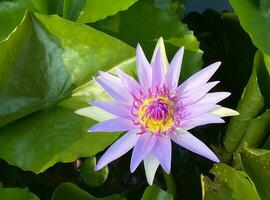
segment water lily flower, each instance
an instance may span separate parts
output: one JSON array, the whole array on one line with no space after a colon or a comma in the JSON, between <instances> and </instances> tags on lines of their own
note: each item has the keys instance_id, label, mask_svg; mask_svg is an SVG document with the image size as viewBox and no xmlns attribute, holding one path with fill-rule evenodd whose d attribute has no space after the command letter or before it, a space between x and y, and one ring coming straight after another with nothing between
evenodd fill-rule
<instances>
[{"instance_id":1,"label":"water lily flower","mask_svg":"<svg viewBox=\"0 0 270 200\"><path fill-rule=\"evenodd\" d=\"M109 163L123 155L133 148L130 166L130 171L134 172L140 163L143 161L148 183L152 184L157 169L160 164L166 173L170 173L171 167L172 141L184 148L209 159L215 162L219 162L218 157L202 142L190 133L189 130L197 126L216 123L222 123L225 121L220 117L236 115L239 113L231 109L222 107L216 104L229 96L228 92L208 92L219 83L218 81L208 82L209 80L219 67L221 63L219 62L214 63L191 76L178 87L178 83L183 56L184 48L180 49L169 64L166 56L164 44L162 38L157 43L151 63L148 62L139 43L136 50L136 56L137 70L139 82L119 69L117 69L118 77L105 72L100 71L100 77L96 77L95 81L112 97L112 101L108 102L92 102L92 105L110 113L110 119L101 122L91 127L88 132L109 132L122 131L126 133L110 146L97 163L96 170L99 170ZM84 115L84 110L78 110L77 113Z\"/></svg>"}]
</instances>

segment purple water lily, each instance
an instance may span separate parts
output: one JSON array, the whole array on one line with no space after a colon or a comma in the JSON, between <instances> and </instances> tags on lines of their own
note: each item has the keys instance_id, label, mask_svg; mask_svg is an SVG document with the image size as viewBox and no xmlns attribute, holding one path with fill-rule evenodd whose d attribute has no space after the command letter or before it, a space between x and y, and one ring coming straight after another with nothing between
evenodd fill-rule
<instances>
[{"instance_id":1,"label":"purple water lily","mask_svg":"<svg viewBox=\"0 0 270 200\"><path fill-rule=\"evenodd\" d=\"M178 83L183 56L184 48L179 49L169 65L168 63L162 38L158 42L153 56L151 64L149 64L140 45L137 46L136 53L136 58L139 83L134 79L117 68L118 77L105 72L100 72L100 77L95 78L96 82L114 99L110 102L92 102L92 105L101 109L111 114L111 118L95 125L89 129L89 132L104 132L127 131L124 135L117 140L105 153L100 159L95 167L97 171L109 163L123 155L133 148L130 166L130 171L134 172L140 163L144 160L144 165L148 182L151 186L156 171L160 163L166 173L170 173L171 167L172 141L188 150L205 157L215 162L219 162L218 157L202 142L187 131L197 126L215 123L222 123L225 121L220 117L237 115L237 112L228 108L221 107L217 103L229 96L229 92L216 92L208 93L212 88L218 84L218 81L208 82L211 77L217 70L221 63L217 62L201 70L189 78L178 87Z\"/></svg>"}]
</instances>

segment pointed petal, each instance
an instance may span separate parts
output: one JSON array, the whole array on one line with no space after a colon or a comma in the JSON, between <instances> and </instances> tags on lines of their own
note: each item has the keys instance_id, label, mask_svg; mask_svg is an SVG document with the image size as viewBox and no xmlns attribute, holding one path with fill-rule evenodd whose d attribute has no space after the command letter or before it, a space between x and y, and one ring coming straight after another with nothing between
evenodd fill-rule
<instances>
[{"instance_id":1,"label":"pointed petal","mask_svg":"<svg viewBox=\"0 0 270 200\"><path fill-rule=\"evenodd\" d=\"M224 107L221 107L211 112L211 114L212 114L216 115L220 117L235 116L239 115L240 114L236 111L232 109Z\"/></svg>"},{"instance_id":2,"label":"pointed petal","mask_svg":"<svg viewBox=\"0 0 270 200\"><path fill-rule=\"evenodd\" d=\"M88 131L89 132L109 132L122 131L126 131L131 130L135 128L136 128L132 121L130 120L125 119L121 118L115 118L113 119L101 122L91 127Z\"/></svg>"},{"instance_id":3,"label":"pointed petal","mask_svg":"<svg viewBox=\"0 0 270 200\"><path fill-rule=\"evenodd\" d=\"M140 45L138 43L136 51L136 58L137 68L138 76L140 84L146 88L147 89L151 87L152 79L152 70L150 65L146 58L142 49Z\"/></svg>"},{"instance_id":4,"label":"pointed petal","mask_svg":"<svg viewBox=\"0 0 270 200\"><path fill-rule=\"evenodd\" d=\"M131 95L127 94L129 93L123 92L123 88L120 93L119 89L119 85L116 85L110 84L106 82L103 79L96 77L93 79L108 93L111 97L117 101L126 102L130 102L130 100L127 100L127 97Z\"/></svg>"},{"instance_id":5,"label":"pointed petal","mask_svg":"<svg viewBox=\"0 0 270 200\"><path fill-rule=\"evenodd\" d=\"M220 162L216 155L202 142L187 131L183 129L177 129L175 133L175 135L173 135L171 139L176 143L181 146L193 152L209 159L215 162Z\"/></svg>"},{"instance_id":6,"label":"pointed petal","mask_svg":"<svg viewBox=\"0 0 270 200\"><path fill-rule=\"evenodd\" d=\"M97 107L91 106L89 107L87 107L79 109L75 111L76 114L90 118L100 122L112 119L113 119L117 116L115 116Z\"/></svg>"},{"instance_id":7,"label":"pointed petal","mask_svg":"<svg viewBox=\"0 0 270 200\"><path fill-rule=\"evenodd\" d=\"M157 52L156 56L152 65L152 87L158 86L161 85L165 77L164 69L162 61L162 57L160 49Z\"/></svg>"},{"instance_id":8,"label":"pointed petal","mask_svg":"<svg viewBox=\"0 0 270 200\"><path fill-rule=\"evenodd\" d=\"M125 104L124 104L117 102L92 102L91 104L94 106L98 107L116 116L132 120L134 117L131 113L132 106Z\"/></svg>"},{"instance_id":9,"label":"pointed petal","mask_svg":"<svg viewBox=\"0 0 270 200\"><path fill-rule=\"evenodd\" d=\"M149 153L151 152L156 142L157 138L156 136L149 136L149 134L148 134L144 133L146 134L141 135L138 140L133 150L131 159L130 170L133 173L136 169L140 163L145 157Z\"/></svg>"},{"instance_id":10,"label":"pointed petal","mask_svg":"<svg viewBox=\"0 0 270 200\"><path fill-rule=\"evenodd\" d=\"M137 135L138 130L133 130L126 133L110 146L109 148L103 155L99 160L95 168L95 170L98 170L102 168L109 163L125 154L126 153L132 148L134 147L136 143L139 136Z\"/></svg>"},{"instance_id":11,"label":"pointed petal","mask_svg":"<svg viewBox=\"0 0 270 200\"><path fill-rule=\"evenodd\" d=\"M157 139L154 149L153 148L154 153L159 161L162 167L167 174L169 174L171 169L171 151L172 153L171 145L171 141L169 137L165 136L164 136Z\"/></svg>"},{"instance_id":12,"label":"pointed petal","mask_svg":"<svg viewBox=\"0 0 270 200\"><path fill-rule=\"evenodd\" d=\"M212 76L217 70L219 67L221 63L222 62L216 62L201 70L193 75L181 84L179 88L180 92L181 93L182 93L194 87L196 87L206 83Z\"/></svg>"},{"instance_id":13,"label":"pointed petal","mask_svg":"<svg viewBox=\"0 0 270 200\"><path fill-rule=\"evenodd\" d=\"M167 71L166 78L166 82L169 88L175 88L179 85L178 84L180 73L182 62L184 51L184 47L180 48L172 60L169 66L168 73Z\"/></svg>"},{"instance_id":14,"label":"pointed petal","mask_svg":"<svg viewBox=\"0 0 270 200\"><path fill-rule=\"evenodd\" d=\"M166 73L169 67L169 63L167 58L166 53L164 42L162 37L161 36L158 40L156 45L154 51L151 61L151 66L153 63L155 58L158 51L158 49L160 49L162 57L162 61L164 68L164 70Z\"/></svg>"},{"instance_id":15,"label":"pointed petal","mask_svg":"<svg viewBox=\"0 0 270 200\"><path fill-rule=\"evenodd\" d=\"M212 92L214 93L209 93L204 96L201 100L196 103L200 104L214 104L218 103L229 96L230 96L231 93L227 92Z\"/></svg>"},{"instance_id":16,"label":"pointed petal","mask_svg":"<svg viewBox=\"0 0 270 200\"><path fill-rule=\"evenodd\" d=\"M128 102L130 102L132 101L132 97L128 92L124 92L127 90L125 90L120 78L117 77L106 72L100 71L99 70L99 74L100 76L102 81L113 90L118 94L122 97L121 98Z\"/></svg>"},{"instance_id":17,"label":"pointed petal","mask_svg":"<svg viewBox=\"0 0 270 200\"><path fill-rule=\"evenodd\" d=\"M121 84L121 80L117 77L113 75L108 73L108 72L99 71L99 74L102 79L106 82L110 84L109 85L113 84L114 85L119 85Z\"/></svg>"},{"instance_id":18,"label":"pointed petal","mask_svg":"<svg viewBox=\"0 0 270 200\"><path fill-rule=\"evenodd\" d=\"M181 100L182 104L185 105L194 103L200 100L214 87L220 82L218 81L213 81L215 82L210 82L193 88L188 90L183 93L182 93L179 91L178 90Z\"/></svg>"},{"instance_id":19,"label":"pointed petal","mask_svg":"<svg viewBox=\"0 0 270 200\"><path fill-rule=\"evenodd\" d=\"M225 121L219 117L215 115L209 113L205 113L191 119L184 120L180 122L181 129L182 128L183 128L187 130L191 129L195 127L203 125L210 124L224 123Z\"/></svg>"},{"instance_id":20,"label":"pointed petal","mask_svg":"<svg viewBox=\"0 0 270 200\"><path fill-rule=\"evenodd\" d=\"M184 108L181 112L181 116L182 120L186 120L194 118L202 114L210 112L215 110L221 107L221 106L214 104L203 104L201 105L196 103L185 107Z\"/></svg>"},{"instance_id":21,"label":"pointed petal","mask_svg":"<svg viewBox=\"0 0 270 200\"><path fill-rule=\"evenodd\" d=\"M131 94L138 92L140 90L140 86L138 82L132 77L128 75L118 68L117 71L118 75L120 78L124 86L129 92Z\"/></svg>"},{"instance_id":22,"label":"pointed petal","mask_svg":"<svg viewBox=\"0 0 270 200\"><path fill-rule=\"evenodd\" d=\"M156 172L159 165L159 162L153 153L149 153L145 158L144 161L144 165L147 181L149 185L152 185L155 175Z\"/></svg>"}]
</instances>

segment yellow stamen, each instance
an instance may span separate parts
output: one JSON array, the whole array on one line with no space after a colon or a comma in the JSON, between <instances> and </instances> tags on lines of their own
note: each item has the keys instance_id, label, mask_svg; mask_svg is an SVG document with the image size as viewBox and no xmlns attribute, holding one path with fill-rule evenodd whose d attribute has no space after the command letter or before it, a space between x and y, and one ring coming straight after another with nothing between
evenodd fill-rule
<instances>
[{"instance_id":1,"label":"yellow stamen","mask_svg":"<svg viewBox=\"0 0 270 200\"><path fill-rule=\"evenodd\" d=\"M165 132L167 131L173 126L174 122L174 103L166 97L161 96L159 97L151 97L147 99L145 99L139 109L138 116L140 122L146 130L152 133ZM158 120L153 118L149 113L145 113L147 112L147 108L155 101L158 99L160 103L161 102L169 106L169 114L166 114L163 119Z\"/></svg>"}]
</instances>

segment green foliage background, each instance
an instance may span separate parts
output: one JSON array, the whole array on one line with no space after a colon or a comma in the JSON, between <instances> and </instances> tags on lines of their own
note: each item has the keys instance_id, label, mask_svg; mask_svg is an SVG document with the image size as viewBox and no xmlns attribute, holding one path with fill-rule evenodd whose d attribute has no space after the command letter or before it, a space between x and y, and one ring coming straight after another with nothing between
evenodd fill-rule
<instances>
[{"instance_id":1,"label":"green foliage background","mask_svg":"<svg viewBox=\"0 0 270 200\"><path fill-rule=\"evenodd\" d=\"M208 9L202 13L194 12L190 13L185 7L189 1L179 0L15 0L1 0L0 5L0 181L0 199L29 200L47 199L56 200L119 200L123 199L162 200L183 199L230 200L269 200L270 162L270 40L270 3L266 0L229 0L232 10L220 12ZM184 46L185 52L180 82L203 67L218 60L222 62L222 66L213 79L222 81L216 91L228 91L232 93L230 98L222 102L222 105L236 109L241 114L220 125L212 125L196 128L192 131L218 154L223 163L213 165L212 162L173 145L172 173L168 176L159 168L153 186L147 185L142 166L132 175L129 171L129 154L115 161L100 171L93 171L97 159L102 153L122 133L87 133L87 129L97 121L75 114L75 110L87 106L92 100L105 100L109 98L104 92L91 78L100 70L113 72L117 66L136 78L135 61L135 47L139 41L150 59L156 42L162 35L170 60L179 47ZM100 114L95 116L97 120L106 117Z\"/></svg>"}]
</instances>

